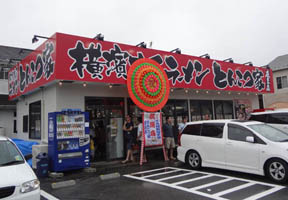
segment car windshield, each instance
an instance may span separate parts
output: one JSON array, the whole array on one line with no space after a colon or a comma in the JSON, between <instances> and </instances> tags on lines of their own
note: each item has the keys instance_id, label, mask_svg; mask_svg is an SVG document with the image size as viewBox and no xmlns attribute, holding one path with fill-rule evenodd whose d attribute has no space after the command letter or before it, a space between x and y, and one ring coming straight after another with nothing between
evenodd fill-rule
<instances>
[{"instance_id":1,"label":"car windshield","mask_svg":"<svg viewBox=\"0 0 288 200\"><path fill-rule=\"evenodd\" d=\"M16 147L12 142L8 141L0 141L0 167L3 166L13 165L17 164L24 163L24 160L22 156Z\"/></svg>"},{"instance_id":2,"label":"car windshield","mask_svg":"<svg viewBox=\"0 0 288 200\"><path fill-rule=\"evenodd\" d=\"M272 141L277 142L288 142L288 133L282 131L269 125L265 124L255 124L253 125L248 125L248 127L249 127L255 131L259 134Z\"/></svg>"}]
</instances>

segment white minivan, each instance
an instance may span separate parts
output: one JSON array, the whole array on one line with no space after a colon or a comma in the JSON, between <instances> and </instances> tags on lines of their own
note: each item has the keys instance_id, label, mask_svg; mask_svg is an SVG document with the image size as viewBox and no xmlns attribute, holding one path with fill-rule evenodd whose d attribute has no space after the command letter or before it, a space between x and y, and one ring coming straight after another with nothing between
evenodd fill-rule
<instances>
[{"instance_id":1,"label":"white minivan","mask_svg":"<svg viewBox=\"0 0 288 200\"><path fill-rule=\"evenodd\" d=\"M262 175L266 175L276 182L282 183L287 181L288 177L288 133L282 131L262 122L234 120L210 120L206 121L188 122L180 135L180 142L177 151L177 159L188 164L194 169L197 169L201 167L212 167Z\"/></svg>"},{"instance_id":2,"label":"white minivan","mask_svg":"<svg viewBox=\"0 0 288 200\"><path fill-rule=\"evenodd\" d=\"M260 112L254 112L250 114L250 116L249 120L259 121L262 122L267 123L283 131L288 132L288 110L286 109L280 109L276 110L272 110Z\"/></svg>"},{"instance_id":3,"label":"white minivan","mask_svg":"<svg viewBox=\"0 0 288 200\"><path fill-rule=\"evenodd\" d=\"M40 183L32 169L25 160L23 156L15 144L8 138L0 136L0 199L6 200L40 200Z\"/></svg>"}]
</instances>

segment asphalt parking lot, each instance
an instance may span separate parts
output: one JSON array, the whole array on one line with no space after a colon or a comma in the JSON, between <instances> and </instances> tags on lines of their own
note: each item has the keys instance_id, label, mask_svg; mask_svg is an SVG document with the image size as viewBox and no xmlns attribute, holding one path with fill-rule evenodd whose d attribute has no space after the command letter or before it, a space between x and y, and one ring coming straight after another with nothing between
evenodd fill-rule
<instances>
[{"instance_id":1,"label":"asphalt parking lot","mask_svg":"<svg viewBox=\"0 0 288 200\"><path fill-rule=\"evenodd\" d=\"M80 170L67 173L63 178L57 179L46 178L41 180L41 189L51 197L43 196L42 199L49 199L53 200L60 199L89 199L141 199L145 200L152 199L163 199L167 200L182 199L215 199L219 200L228 199L245 199L278 200L288 199L288 191L287 184L280 185L275 184L265 177L242 173L207 168L197 171L190 170L187 166L179 162L172 162L154 161L139 167L138 163L130 163L124 166L118 162L113 163L108 166L96 167L97 171L94 173L87 173ZM51 183L55 182L59 182L72 179L76 181L76 185L55 189L51 189ZM105 180L101 180L101 175L112 174L111 178ZM113 173L118 173L122 176L113 178Z\"/></svg>"}]
</instances>

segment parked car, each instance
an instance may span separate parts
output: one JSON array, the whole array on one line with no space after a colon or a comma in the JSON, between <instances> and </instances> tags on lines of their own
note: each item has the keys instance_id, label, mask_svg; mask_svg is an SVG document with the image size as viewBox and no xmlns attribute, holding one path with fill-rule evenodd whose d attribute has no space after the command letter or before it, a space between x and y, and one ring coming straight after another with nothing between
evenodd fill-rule
<instances>
[{"instance_id":1,"label":"parked car","mask_svg":"<svg viewBox=\"0 0 288 200\"><path fill-rule=\"evenodd\" d=\"M288 177L288 133L282 131L262 122L233 120L211 120L207 121L188 122L180 135L180 142L177 150L178 154L177 159L190 165L192 169L198 169L201 167L211 167L231 170L267 176L276 182L282 183L287 181Z\"/></svg>"},{"instance_id":2,"label":"parked car","mask_svg":"<svg viewBox=\"0 0 288 200\"><path fill-rule=\"evenodd\" d=\"M40 200L40 183L32 169L28 164L23 156L17 147L13 142L13 141L6 137L0 136L0 195L0 199L27 200Z\"/></svg>"},{"instance_id":3,"label":"parked car","mask_svg":"<svg viewBox=\"0 0 288 200\"><path fill-rule=\"evenodd\" d=\"M249 120L253 120L262 122L267 123L283 131L288 132L288 110L275 110L270 111L258 112L251 113Z\"/></svg>"}]
</instances>

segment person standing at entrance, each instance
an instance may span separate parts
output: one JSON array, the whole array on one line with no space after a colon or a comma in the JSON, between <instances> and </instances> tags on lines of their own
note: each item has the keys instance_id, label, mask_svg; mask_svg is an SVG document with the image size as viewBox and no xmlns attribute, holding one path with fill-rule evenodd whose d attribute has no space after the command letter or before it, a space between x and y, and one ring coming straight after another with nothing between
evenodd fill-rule
<instances>
[{"instance_id":1,"label":"person standing at entrance","mask_svg":"<svg viewBox=\"0 0 288 200\"><path fill-rule=\"evenodd\" d=\"M133 127L133 122L131 121L131 117L128 115L127 115L123 126L124 136L124 137L126 141L127 151L127 155L125 160L121 162L124 164L130 161L132 161L134 160L132 148L133 142L133 137L132 133Z\"/></svg>"},{"instance_id":2,"label":"person standing at entrance","mask_svg":"<svg viewBox=\"0 0 288 200\"><path fill-rule=\"evenodd\" d=\"M165 142L166 154L168 158L168 150L170 153L170 160L174 160L177 159L173 156L173 152L175 147L174 135L173 134L172 121L171 117L167 116L166 117L166 122L163 126L163 130Z\"/></svg>"},{"instance_id":3,"label":"person standing at entrance","mask_svg":"<svg viewBox=\"0 0 288 200\"><path fill-rule=\"evenodd\" d=\"M188 119L187 116L182 116L182 121L183 122L179 123L178 127L179 133L180 134L184 128L186 124Z\"/></svg>"},{"instance_id":4,"label":"person standing at entrance","mask_svg":"<svg viewBox=\"0 0 288 200\"><path fill-rule=\"evenodd\" d=\"M138 117L138 124L139 122L137 132L137 138L139 146L139 151L140 157L141 159L141 153L142 145L144 145L143 138L143 128L142 117ZM146 154L145 151L145 147L143 147L143 161L144 163L147 162Z\"/></svg>"}]
</instances>

